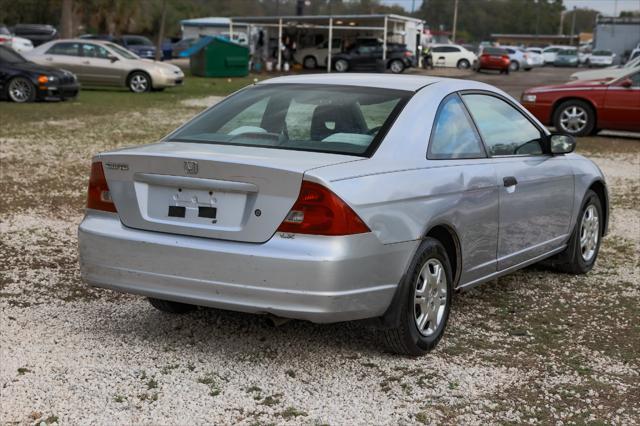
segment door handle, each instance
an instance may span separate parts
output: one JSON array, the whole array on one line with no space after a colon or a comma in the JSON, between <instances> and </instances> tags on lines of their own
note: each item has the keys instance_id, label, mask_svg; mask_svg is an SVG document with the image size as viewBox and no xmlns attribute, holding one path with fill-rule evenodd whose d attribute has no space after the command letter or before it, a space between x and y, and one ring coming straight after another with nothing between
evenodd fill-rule
<instances>
[{"instance_id":1,"label":"door handle","mask_svg":"<svg viewBox=\"0 0 640 426\"><path fill-rule=\"evenodd\" d=\"M508 187L517 185L517 179L513 176L503 177L503 182L505 187Z\"/></svg>"}]
</instances>

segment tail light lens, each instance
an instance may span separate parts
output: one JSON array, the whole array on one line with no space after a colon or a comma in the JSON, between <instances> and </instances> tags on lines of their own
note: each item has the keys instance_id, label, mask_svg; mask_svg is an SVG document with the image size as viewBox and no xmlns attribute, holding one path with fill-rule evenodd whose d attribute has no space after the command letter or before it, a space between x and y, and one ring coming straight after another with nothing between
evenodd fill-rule
<instances>
[{"instance_id":1,"label":"tail light lens","mask_svg":"<svg viewBox=\"0 0 640 426\"><path fill-rule=\"evenodd\" d=\"M86 208L117 213L116 208L111 198L108 185L104 173L102 162L93 162L91 168L91 173L89 181L87 204Z\"/></svg>"},{"instance_id":2,"label":"tail light lens","mask_svg":"<svg viewBox=\"0 0 640 426\"><path fill-rule=\"evenodd\" d=\"M409 51L405 51L404 54L405 57L411 57L413 56L413 52Z\"/></svg>"},{"instance_id":3,"label":"tail light lens","mask_svg":"<svg viewBox=\"0 0 640 426\"><path fill-rule=\"evenodd\" d=\"M278 229L279 232L332 236L349 235L370 232L370 230L351 208L342 200L330 190L319 184L307 181L303 181L298 199L285 219Z\"/></svg>"}]
</instances>

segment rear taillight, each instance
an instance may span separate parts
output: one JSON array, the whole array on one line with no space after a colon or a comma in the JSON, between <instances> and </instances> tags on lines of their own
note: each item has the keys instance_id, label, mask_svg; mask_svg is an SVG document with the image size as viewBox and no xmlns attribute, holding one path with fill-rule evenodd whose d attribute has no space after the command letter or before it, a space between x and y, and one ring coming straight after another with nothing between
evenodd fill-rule
<instances>
[{"instance_id":1,"label":"rear taillight","mask_svg":"<svg viewBox=\"0 0 640 426\"><path fill-rule=\"evenodd\" d=\"M371 231L351 208L335 194L325 187L319 184L303 180L298 198L283 222L278 229L279 232L333 236L357 234Z\"/></svg>"},{"instance_id":2,"label":"rear taillight","mask_svg":"<svg viewBox=\"0 0 640 426\"><path fill-rule=\"evenodd\" d=\"M404 54L405 57L411 57L413 56L413 52L409 51L405 51Z\"/></svg>"},{"instance_id":3,"label":"rear taillight","mask_svg":"<svg viewBox=\"0 0 640 426\"><path fill-rule=\"evenodd\" d=\"M87 204L86 208L100 210L111 212L117 212L116 208L111 198L108 185L104 173L102 162L93 162L91 168L91 173L89 181Z\"/></svg>"}]
</instances>

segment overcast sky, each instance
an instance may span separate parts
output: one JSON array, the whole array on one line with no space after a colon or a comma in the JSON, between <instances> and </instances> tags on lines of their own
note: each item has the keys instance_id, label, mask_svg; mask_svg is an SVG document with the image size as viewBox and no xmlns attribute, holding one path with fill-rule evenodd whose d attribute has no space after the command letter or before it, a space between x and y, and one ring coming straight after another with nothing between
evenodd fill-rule
<instances>
[{"instance_id":1,"label":"overcast sky","mask_svg":"<svg viewBox=\"0 0 640 426\"><path fill-rule=\"evenodd\" d=\"M564 4L567 9L572 9L573 7L594 9L599 11L604 15L616 15L623 10L640 10L640 0L564 0ZM404 7L407 11L411 11L412 6L415 5L415 9L419 8L423 0L381 0L385 3L390 4L396 4ZM617 13L616 10L616 2L617 4Z\"/></svg>"}]
</instances>

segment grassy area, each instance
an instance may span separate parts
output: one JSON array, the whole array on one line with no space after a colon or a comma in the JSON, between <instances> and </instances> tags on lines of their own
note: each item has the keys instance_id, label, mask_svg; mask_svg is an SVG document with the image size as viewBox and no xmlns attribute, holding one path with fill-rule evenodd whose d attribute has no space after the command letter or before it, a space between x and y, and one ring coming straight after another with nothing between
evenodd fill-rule
<instances>
[{"instance_id":1,"label":"grassy area","mask_svg":"<svg viewBox=\"0 0 640 426\"><path fill-rule=\"evenodd\" d=\"M161 92L150 92L139 94L135 94L124 88L83 88L76 100L63 102L40 102L33 104L16 104L8 102L0 102L0 112L3 122L28 122L44 120L74 118L87 115L96 116L103 116L120 112L139 110L149 108L167 108L184 99L211 96L224 96L250 84L254 83L254 78L265 79L260 76L251 76L240 78L207 78L188 76L182 86L173 88L168 88Z\"/></svg>"}]
</instances>

